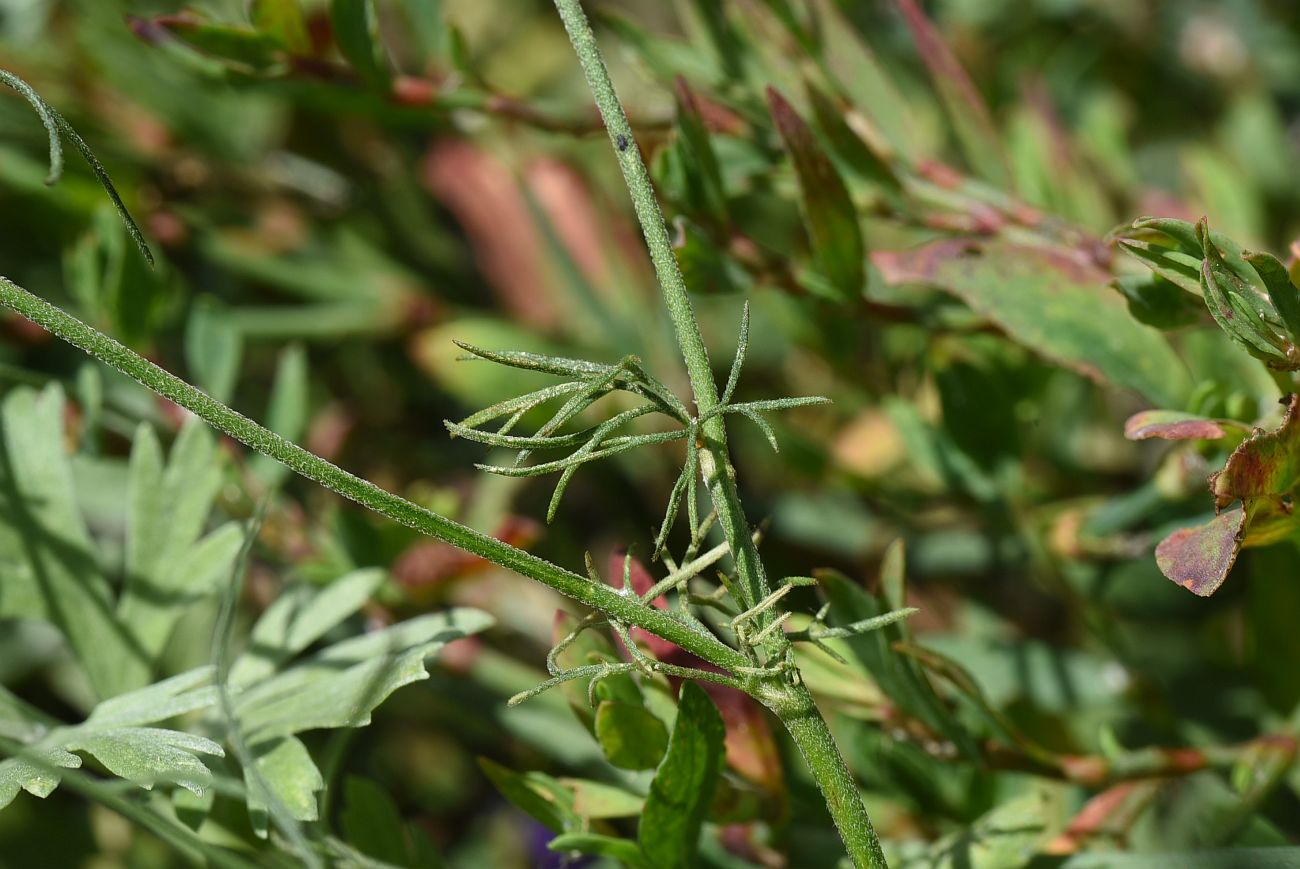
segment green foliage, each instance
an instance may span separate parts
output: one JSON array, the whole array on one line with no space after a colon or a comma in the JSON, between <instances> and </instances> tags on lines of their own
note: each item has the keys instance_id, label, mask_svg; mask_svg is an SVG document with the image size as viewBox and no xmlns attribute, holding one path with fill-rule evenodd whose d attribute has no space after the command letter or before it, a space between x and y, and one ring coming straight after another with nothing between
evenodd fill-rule
<instances>
[{"instance_id":1,"label":"green foliage","mask_svg":"<svg viewBox=\"0 0 1300 869\"><path fill-rule=\"evenodd\" d=\"M8 3L0 22L12 99L0 101L2 303L54 335L9 318L0 351L0 865L526 866L584 858L601 867L878 866L1281 866L1296 862L1296 724L1297 428L1300 327L1293 127L1296 14L1283 4L970 3L706 2L591 4L259 0L144 13L119 0ZM69 140L90 166L63 166Z\"/></svg>"}]
</instances>

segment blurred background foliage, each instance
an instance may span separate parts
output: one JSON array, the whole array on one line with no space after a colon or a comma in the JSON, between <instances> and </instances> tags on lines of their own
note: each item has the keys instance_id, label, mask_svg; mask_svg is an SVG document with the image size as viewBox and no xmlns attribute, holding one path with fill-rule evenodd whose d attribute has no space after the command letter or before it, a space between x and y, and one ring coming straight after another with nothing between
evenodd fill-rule
<instances>
[{"instance_id":1,"label":"blurred background foliage","mask_svg":"<svg viewBox=\"0 0 1300 869\"><path fill-rule=\"evenodd\" d=\"M1199 308L1118 254L1113 228L1146 213L1195 221L1288 260L1300 227L1300 9L1268 0L942 0L936 3L751 0L605 3L589 4L678 240L678 251L717 365L730 360L741 297L754 309L744 394L825 394L835 401L772 420L783 449L775 458L759 428L736 424L733 451L751 519L768 522L763 550L777 576L825 570L831 599L870 609L887 545L906 541L907 603L922 608L892 645L855 644L847 664L810 654L805 664L899 866L1162 865L1140 855L1296 843L1300 836L1300 772L1293 766L1300 687L1300 555L1289 527L1246 552L1214 598L1198 599L1163 577L1151 551L1167 533L1211 518L1204 478L1227 457L1224 443L1131 443L1124 420L1149 407L1272 426L1285 380L1233 344ZM650 544L677 458L649 451L583 469L554 524L543 526L547 487L475 473L481 450L446 435L442 422L521 391L522 374L457 360L453 341L613 360L633 352L684 395L684 378L624 191L557 16L542 0L380 0L374 26L347 3L194 3L136 0L0 0L2 59L70 119L109 167L161 260L145 268L84 165L47 189L44 132L21 99L0 99L0 258L4 273L331 459L434 508L569 565ZM552 593L364 514L222 442L213 518L243 519L275 487L239 611L250 621L293 582L325 584L362 567L388 572L360 619L375 625L457 603L494 614L493 630L451 647L429 681L395 694L366 729L302 737L329 775L323 822L378 859L424 866L412 853L380 854L340 806L375 804L420 828L451 867L561 865L544 843L572 822L628 833L639 774L619 771L581 699L552 694L510 710L504 699L540 680L560 601ZM110 576L121 562L129 439L141 420L175 434L182 414L22 321L0 322L0 389L61 384L79 502ZM832 866L842 851L802 765L755 708L726 706L731 807L716 807L700 858L711 866ZM157 840L104 807L61 792L0 811L0 865L163 866L177 859ZM0 621L0 684L69 718L89 708L74 652L41 621ZM193 605L163 654L160 676L206 661L216 602ZM527 810L550 787L578 797L565 816ZM637 695L633 702L671 719L671 703ZM225 818L230 837L248 839L247 819Z\"/></svg>"}]
</instances>

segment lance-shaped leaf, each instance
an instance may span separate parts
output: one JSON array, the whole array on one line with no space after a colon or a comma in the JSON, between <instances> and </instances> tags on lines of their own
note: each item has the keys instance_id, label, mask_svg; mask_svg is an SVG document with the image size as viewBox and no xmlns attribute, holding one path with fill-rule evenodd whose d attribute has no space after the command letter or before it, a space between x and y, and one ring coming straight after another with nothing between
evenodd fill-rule
<instances>
[{"instance_id":1,"label":"lance-shaped leaf","mask_svg":"<svg viewBox=\"0 0 1300 869\"><path fill-rule=\"evenodd\" d=\"M807 90L815 122L835 156L840 160L843 166L863 179L869 181L894 194L901 190L901 181L893 166L883 157L871 148L844 120L845 109L835 103L832 98L810 83Z\"/></svg>"},{"instance_id":2,"label":"lance-shaped leaf","mask_svg":"<svg viewBox=\"0 0 1300 869\"><path fill-rule=\"evenodd\" d=\"M377 14L373 0L332 0L330 7L330 16L336 42L340 51L360 77L368 86L376 90L387 90L391 74L383 44L380 40Z\"/></svg>"},{"instance_id":3,"label":"lance-shaped leaf","mask_svg":"<svg viewBox=\"0 0 1300 869\"><path fill-rule=\"evenodd\" d=\"M624 769L639 770L655 768L663 758L668 742L668 732L661 720L642 705L615 701L603 701L596 710L595 731L603 752L611 764Z\"/></svg>"},{"instance_id":4,"label":"lance-shaped leaf","mask_svg":"<svg viewBox=\"0 0 1300 869\"><path fill-rule=\"evenodd\" d=\"M210 685L213 670L205 666L107 700L97 706L82 724L65 727L55 724L0 687L0 727L5 736L18 739L24 749L21 755L0 761L0 810L9 804L21 789L41 798L49 795L60 782L59 768L80 768L83 758L71 752L82 751L95 757L109 772L147 789L159 783L176 783L199 795L213 778L199 755L223 756L221 747L207 738L179 731L148 726L212 704L217 696Z\"/></svg>"},{"instance_id":5,"label":"lance-shaped leaf","mask_svg":"<svg viewBox=\"0 0 1300 869\"><path fill-rule=\"evenodd\" d=\"M682 685L677 717L666 754L654 777L638 829L638 839L647 863L657 869L679 869L693 864L701 828L725 762L725 725L719 712L702 688L691 681Z\"/></svg>"},{"instance_id":6,"label":"lance-shaped leaf","mask_svg":"<svg viewBox=\"0 0 1300 869\"><path fill-rule=\"evenodd\" d=\"M258 71L266 69L281 61L283 45L274 35L251 28L208 21L194 12L187 11L175 15L163 16L153 19L152 24L163 29L196 50L227 62Z\"/></svg>"},{"instance_id":7,"label":"lance-shaped leaf","mask_svg":"<svg viewBox=\"0 0 1300 869\"><path fill-rule=\"evenodd\" d=\"M1208 309L1221 329L1250 352L1273 367L1292 368L1299 358L1295 346L1278 333L1279 319L1269 302L1244 278L1230 266L1219 247L1210 238L1204 218L1198 226L1198 235L1202 240L1205 258L1201 265L1201 290Z\"/></svg>"},{"instance_id":8,"label":"lance-shaped leaf","mask_svg":"<svg viewBox=\"0 0 1300 869\"><path fill-rule=\"evenodd\" d=\"M677 150L682 163L687 196L694 207L705 214L716 226L724 226L728 223L726 198L718 161L699 110L695 96L683 78L679 75L675 80Z\"/></svg>"},{"instance_id":9,"label":"lance-shaped leaf","mask_svg":"<svg viewBox=\"0 0 1300 869\"><path fill-rule=\"evenodd\" d=\"M864 278L864 247L856 211L842 180L834 166L821 148L807 125L783 96L770 86L767 91L769 109L786 150L793 162L801 193L801 205L814 259L820 274L827 284L826 293L837 300L852 300L862 293Z\"/></svg>"},{"instance_id":10,"label":"lance-shaped leaf","mask_svg":"<svg viewBox=\"0 0 1300 869\"><path fill-rule=\"evenodd\" d=\"M896 0L944 106L962 151L970 165L981 177L995 185L1004 188L1009 187L1010 171L993 120L985 103L967 74L942 37L915 0Z\"/></svg>"},{"instance_id":11,"label":"lance-shaped leaf","mask_svg":"<svg viewBox=\"0 0 1300 869\"><path fill-rule=\"evenodd\" d=\"M1218 440L1247 431L1245 426L1233 420L1205 418L1183 412L1167 410L1149 410L1135 414L1126 421L1124 432L1126 438L1130 440L1162 439L1167 440Z\"/></svg>"},{"instance_id":12,"label":"lance-shaped leaf","mask_svg":"<svg viewBox=\"0 0 1300 869\"><path fill-rule=\"evenodd\" d=\"M1239 445L1230 456L1223 469L1211 477L1211 487L1218 508L1222 509L1238 499L1246 501L1264 496L1285 494L1300 482L1300 396L1293 394L1287 398L1288 403L1282 424L1272 431L1259 432Z\"/></svg>"},{"instance_id":13,"label":"lance-shaped leaf","mask_svg":"<svg viewBox=\"0 0 1300 869\"><path fill-rule=\"evenodd\" d=\"M1107 288L1111 275L1073 252L1058 248L1022 245L1001 241L944 240L906 251L875 253L872 259L890 284L921 283L936 286L962 298L971 308L997 324L1013 339L1043 355L1091 378L1132 389L1157 404L1179 406L1190 386L1185 366L1161 333L1133 320L1121 298Z\"/></svg>"},{"instance_id":14,"label":"lance-shaped leaf","mask_svg":"<svg viewBox=\"0 0 1300 869\"><path fill-rule=\"evenodd\" d=\"M1260 277L1273 304L1293 343L1300 341L1300 293L1283 264L1275 257L1267 253L1250 252L1242 254L1245 261L1253 267Z\"/></svg>"}]
</instances>

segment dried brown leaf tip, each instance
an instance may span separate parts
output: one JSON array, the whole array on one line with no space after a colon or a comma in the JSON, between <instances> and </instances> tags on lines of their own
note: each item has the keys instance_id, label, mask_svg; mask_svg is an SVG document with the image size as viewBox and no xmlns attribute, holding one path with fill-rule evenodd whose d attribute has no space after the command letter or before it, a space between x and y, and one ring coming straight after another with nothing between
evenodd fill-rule
<instances>
[{"instance_id":1,"label":"dried brown leaf tip","mask_svg":"<svg viewBox=\"0 0 1300 869\"><path fill-rule=\"evenodd\" d=\"M1167 578L1203 597L1212 594L1222 585L1243 546L1270 544L1292 533L1296 527L1289 493L1300 481L1300 397L1293 395L1286 398L1287 409L1281 425L1269 431L1258 430L1235 449L1223 468L1209 479L1218 510L1224 510L1240 500L1240 505L1221 513L1208 523L1175 531L1155 548L1157 564ZM1156 410L1130 418L1125 434L1132 439L1159 437L1171 439L1212 438L1214 430L1225 436L1225 423Z\"/></svg>"},{"instance_id":2,"label":"dried brown leaf tip","mask_svg":"<svg viewBox=\"0 0 1300 869\"><path fill-rule=\"evenodd\" d=\"M1300 396L1293 394L1287 398L1287 408L1282 424L1272 431L1259 432L1245 441L1232 453L1223 469L1211 478L1211 487L1216 499L1216 508L1221 509L1239 499L1246 501L1263 496L1285 494L1300 481Z\"/></svg>"},{"instance_id":3,"label":"dried brown leaf tip","mask_svg":"<svg viewBox=\"0 0 1300 869\"><path fill-rule=\"evenodd\" d=\"M1247 430L1242 424L1230 420L1210 419L1176 411L1152 410L1138 413L1130 417L1125 424L1124 436L1130 440L1162 439L1167 440L1218 440L1226 438L1235 433L1243 433Z\"/></svg>"}]
</instances>

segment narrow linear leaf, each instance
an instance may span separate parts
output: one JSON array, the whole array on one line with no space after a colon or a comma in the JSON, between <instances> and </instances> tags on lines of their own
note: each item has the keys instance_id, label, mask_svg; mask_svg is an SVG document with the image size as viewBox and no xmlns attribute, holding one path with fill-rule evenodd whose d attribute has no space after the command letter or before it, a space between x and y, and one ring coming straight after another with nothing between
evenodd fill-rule
<instances>
[{"instance_id":1,"label":"narrow linear leaf","mask_svg":"<svg viewBox=\"0 0 1300 869\"><path fill-rule=\"evenodd\" d=\"M341 52L365 84L374 90L387 91L390 85L391 73L385 51L379 36L377 12L373 0L331 0L330 15L336 42Z\"/></svg>"},{"instance_id":2,"label":"narrow linear leaf","mask_svg":"<svg viewBox=\"0 0 1300 869\"><path fill-rule=\"evenodd\" d=\"M993 120L985 103L958 60L916 0L896 0L951 122L959 144L967 160L976 173L989 182L1004 189L1010 186L1010 171Z\"/></svg>"},{"instance_id":3,"label":"narrow linear leaf","mask_svg":"<svg viewBox=\"0 0 1300 869\"><path fill-rule=\"evenodd\" d=\"M864 279L864 245L855 208L839 174L817 142L808 126L784 97L775 88L767 87L768 107L786 150L793 162L801 193L801 207L817 269L829 285L831 297L839 301L854 300L862 294Z\"/></svg>"}]
</instances>

